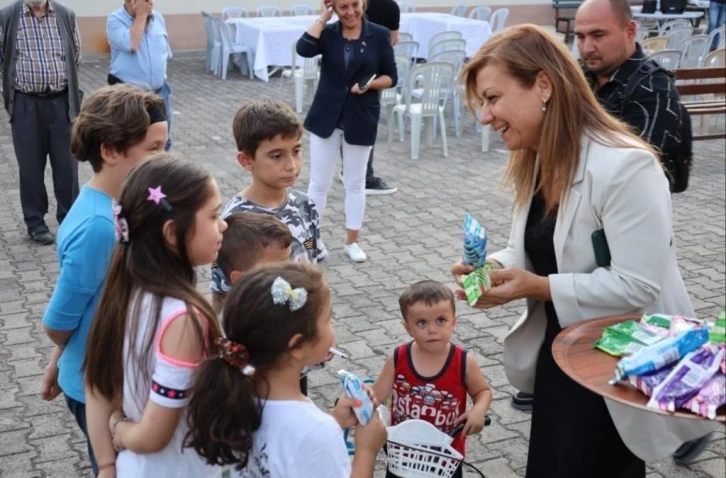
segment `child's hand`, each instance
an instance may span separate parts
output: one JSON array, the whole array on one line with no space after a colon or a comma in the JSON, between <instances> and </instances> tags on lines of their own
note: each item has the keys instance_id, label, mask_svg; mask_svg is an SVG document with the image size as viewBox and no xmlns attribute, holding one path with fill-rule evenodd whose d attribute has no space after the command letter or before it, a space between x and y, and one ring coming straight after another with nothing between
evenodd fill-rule
<instances>
[{"instance_id":1,"label":"child's hand","mask_svg":"<svg viewBox=\"0 0 726 478\"><path fill-rule=\"evenodd\" d=\"M485 415L486 414L475 408L471 408L463 414L459 416L454 425L458 425L463 422L465 422L464 428L463 428L461 433L465 436L480 433L484 427L485 421Z\"/></svg>"},{"instance_id":2,"label":"child's hand","mask_svg":"<svg viewBox=\"0 0 726 478\"><path fill-rule=\"evenodd\" d=\"M343 429L347 429L359 424L352 409L361 405L360 401L349 397L343 393L336 401L335 407L331 410L331 414ZM364 384L364 388L373 402L375 410L379 405L379 404L371 388ZM374 413L375 416L378 413Z\"/></svg>"},{"instance_id":3,"label":"child's hand","mask_svg":"<svg viewBox=\"0 0 726 478\"><path fill-rule=\"evenodd\" d=\"M385 425L381 419L379 413L374 412L371 421L366 425L362 425L358 424L355 429L355 438L356 450L364 450L370 452L374 455L384 446L387 440L387 430Z\"/></svg>"}]
</instances>

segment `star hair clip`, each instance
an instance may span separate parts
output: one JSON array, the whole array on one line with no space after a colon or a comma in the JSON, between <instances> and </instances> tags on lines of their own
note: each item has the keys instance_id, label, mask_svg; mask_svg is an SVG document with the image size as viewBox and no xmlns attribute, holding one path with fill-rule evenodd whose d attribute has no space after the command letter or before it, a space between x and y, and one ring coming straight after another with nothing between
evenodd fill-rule
<instances>
[{"instance_id":1,"label":"star hair clip","mask_svg":"<svg viewBox=\"0 0 726 478\"><path fill-rule=\"evenodd\" d=\"M112 210L114 218L114 223L116 240L120 243L125 244L129 243L129 229L127 220L121 216L122 208L114 199L112 202Z\"/></svg>"},{"instance_id":2,"label":"star hair clip","mask_svg":"<svg viewBox=\"0 0 726 478\"><path fill-rule=\"evenodd\" d=\"M172 207L166 198L167 196L163 193L161 184L154 188L149 187L148 190L149 194L146 200L153 202L157 205L161 205L163 209L167 212L172 212Z\"/></svg>"},{"instance_id":3,"label":"star hair clip","mask_svg":"<svg viewBox=\"0 0 726 478\"><path fill-rule=\"evenodd\" d=\"M277 305L288 303L291 311L296 311L302 308L306 304L308 292L303 288L297 288L293 289L287 281L281 277L277 277L272 285L271 291L273 299L273 303Z\"/></svg>"}]
</instances>

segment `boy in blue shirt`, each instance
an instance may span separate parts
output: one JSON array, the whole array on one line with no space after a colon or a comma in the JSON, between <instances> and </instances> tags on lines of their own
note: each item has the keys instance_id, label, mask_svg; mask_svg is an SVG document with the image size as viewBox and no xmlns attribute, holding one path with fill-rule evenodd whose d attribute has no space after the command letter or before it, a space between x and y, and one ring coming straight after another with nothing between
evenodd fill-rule
<instances>
[{"instance_id":1,"label":"boy in blue shirt","mask_svg":"<svg viewBox=\"0 0 726 478\"><path fill-rule=\"evenodd\" d=\"M113 211L113 198L118 196L123 182L131 168L148 155L163 151L167 138L167 124L163 100L158 96L128 85L101 88L86 99L73 127L70 152L80 161L90 163L93 169L92 179L83 187L57 233L57 249L60 271L53 294L43 317L45 332L56 347L44 374L41 395L44 400L52 400L63 391L67 405L84 434L88 438L85 408L84 380L81 368L85 358L86 341L98 301L101 295L111 257L118 235L124 232L115 226ZM112 446L107 450L96 450L104 455L101 468L97 464L89 441L88 450L94 475L115 459Z\"/></svg>"}]
</instances>

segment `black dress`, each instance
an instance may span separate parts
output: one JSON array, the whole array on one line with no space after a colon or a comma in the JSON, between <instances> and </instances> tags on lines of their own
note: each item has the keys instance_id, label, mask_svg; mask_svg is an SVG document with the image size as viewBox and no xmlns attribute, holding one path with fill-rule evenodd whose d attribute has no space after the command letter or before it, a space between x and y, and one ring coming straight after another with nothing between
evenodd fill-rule
<instances>
[{"instance_id":1,"label":"black dress","mask_svg":"<svg viewBox=\"0 0 726 478\"><path fill-rule=\"evenodd\" d=\"M646 474L644 462L638 458L625 446L614 425L603 398L579 385L562 372L555 362L552 353L552 343L561 329L553 303L548 301L545 306L547 324L544 342L539 353L534 388L534 399L526 478L643 478ZM558 273L553 240L556 217L556 211L544 217L545 205L541 193L534 196L526 225L524 243L526 252L537 275L544 276Z\"/></svg>"}]
</instances>

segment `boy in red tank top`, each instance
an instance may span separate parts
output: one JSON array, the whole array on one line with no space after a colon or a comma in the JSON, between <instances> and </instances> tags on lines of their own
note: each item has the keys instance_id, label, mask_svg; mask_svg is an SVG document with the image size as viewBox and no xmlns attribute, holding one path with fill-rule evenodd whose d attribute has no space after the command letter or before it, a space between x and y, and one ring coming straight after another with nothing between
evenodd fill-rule
<instances>
[{"instance_id":1,"label":"boy in red tank top","mask_svg":"<svg viewBox=\"0 0 726 478\"><path fill-rule=\"evenodd\" d=\"M492 401L492 393L474 357L463 348L450 342L456 322L454 295L452 291L440 282L427 280L415 283L405 290L399 298L404 328L413 340L396 348L392 356L387 359L373 387L376 397L382 403L392 396L391 417L392 426L410 419L425 420L447 434L463 422L464 426L452 443L452 447L465 456L465 436L481 432L484 426L485 416ZM473 408L466 410L467 394L473 398ZM461 465L453 477L462 477ZM387 472L387 478L396 477L392 473Z\"/></svg>"}]
</instances>

